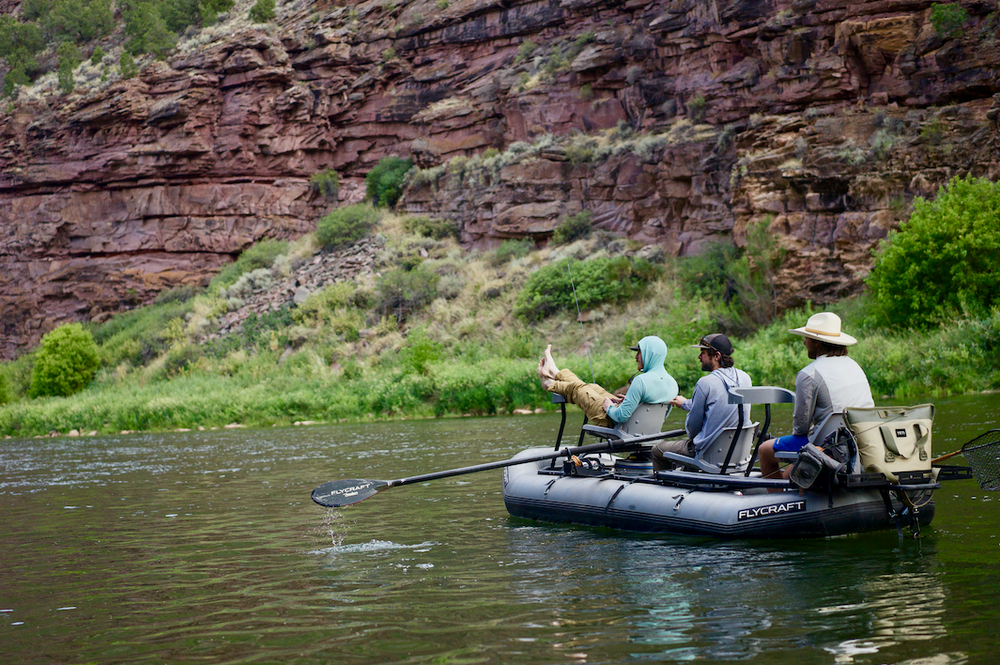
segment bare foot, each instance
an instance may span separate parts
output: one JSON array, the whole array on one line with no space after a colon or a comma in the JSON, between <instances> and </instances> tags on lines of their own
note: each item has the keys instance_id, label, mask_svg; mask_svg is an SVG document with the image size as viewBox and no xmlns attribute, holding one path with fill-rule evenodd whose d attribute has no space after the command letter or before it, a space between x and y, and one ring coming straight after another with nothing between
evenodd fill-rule
<instances>
[{"instance_id":1,"label":"bare foot","mask_svg":"<svg viewBox=\"0 0 1000 665\"><path fill-rule=\"evenodd\" d=\"M544 365L548 375L554 379L560 370L556 365L551 355L551 343L546 348L544 354Z\"/></svg>"},{"instance_id":2,"label":"bare foot","mask_svg":"<svg viewBox=\"0 0 1000 665\"><path fill-rule=\"evenodd\" d=\"M538 372L540 379L541 385L544 390L549 390L552 383L553 379L547 375L544 365L544 358L539 360L538 367Z\"/></svg>"}]
</instances>

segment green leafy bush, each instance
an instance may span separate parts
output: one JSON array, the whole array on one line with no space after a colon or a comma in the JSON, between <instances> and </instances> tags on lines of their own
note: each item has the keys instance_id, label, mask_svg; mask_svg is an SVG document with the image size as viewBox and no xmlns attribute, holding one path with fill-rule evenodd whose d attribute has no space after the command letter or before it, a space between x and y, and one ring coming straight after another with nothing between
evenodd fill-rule
<instances>
[{"instance_id":1,"label":"green leafy bush","mask_svg":"<svg viewBox=\"0 0 1000 665\"><path fill-rule=\"evenodd\" d=\"M287 241L268 239L263 239L240 254L236 261L222 268L210 282L209 291L213 294L236 283L243 274L264 268L271 268L276 258L289 250Z\"/></svg>"},{"instance_id":2,"label":"green leafy bush","mask_svg":"<svg viewBox=\"0 0 1000 665\"><path fill-rule=\"evenodd\" d=\"M264 23L275 19L275 0L258 0L250 10L248 18L257 23Z\"/></svg>"},{"instance_id":3,"label":"green leafy bush","mask_svg":"<svg viewBox=\"0 0 1000 665\"><path fill-rule=\"evenodd\" d=\"M575 311L578 302L580 309L588 309L606 302L620 302L628 299L640 292L645 285L658 276L659 270L647 261L619 256L611 258L605 257L583 262L570 259L565 259L549 265L532 274L519 295L514 314L528 321L537 321L562 311ZM574 285L576 296L574 300Z\"/></svg>"},{"instance_id":4,"label":"green leafy bush","mask_svg":"<svg viewBox=\"0 0 1000 665\"><path fill-rule=\"evenodd\" d=\"M438 361L442 354L442 345L429 337L425 327L419 326L411 331L407 337L405 346L401 352L401 359L407 373L420 374L427 374L430 363Z\"/></svg>"},{"instance_id":5,"label":"green leafy bush","mask_svg":"<svg viewBox=\"0 0 1000 665\"><path fill-rule=\"evenodd\" d=\"M590 211L584 210L574 215L566 217L553 231L552 240L557 244L567 244L581 238L586 238L590 236L592 219L593 215Z\"/></svg>"},{"instance_id":6,"label":"green leafy bush","mask_svg":"<svg viewBox=\"0 0 1000 665\"><path fill-rule=\"evenodd\" d=\"M940 189L933 202L917 197L911 218L882 243L867 282L883 322L915 328L924 328L962 312L983 313L1000 304L1000 227L1000 184L977 177L956 177Z\"/></svg>"},{"instance_id":7,"label":"green leafy bush","mask_svg":"<svg viewBox=\"0 0 1000 665\"><path fill-rule=\"evenodd\" d=\"M930 20L938 35L945 39L957 37L961 35L963 26L969 18L968 12L959 3L948 3L944 4L932 4Z\"/></svg>"},{"instance_id":8,"label":"green leafy bush","mask_svg":"<svg viewBox=\"0 0 1000 665\"><path fill-rule=\"evenodd\" d=\"M43 337L36 359L32 374L30 392L31 397L48 396L69 396L81 390L90 383L101 364L97 346L91 333L84 330L81 324L73 323L58 327Z\"/></svg>"},{"instance_id":9,"label":"green leafy bush","mask_svg":"<svg viewBox=\"0 0 1000 665\"><path fill-rule=\"evenodd\" d=\"M392 155L383 158L369 172L366 177L366 198L376 206L383 207L394 207L401 195L405 176L412 166L412 160Z\"/></svg>"},{"instance_id":10,"label":"green leafy bush","mask_svg":"<svg viewBox=\"0 0 1000 665\"><path fill-rule=\"evenodd\" d=\"M356 242L372 231L379 219L379 212L369 204L356 204L332 211L318 222L315 234L316 238L322 246L334 248Z\"/></svg>"},{"instance_id":11,"label":"green leafy bush","mask_svg":"<svg viewBox=\"0 0 1000 665\"><path fill-rule=\"evenodd\" d=\"M440 276L436 273L420 267L410 271L396 269L386 272L377 281L375 311L381 314L394 316L397 322L402 322L410 313L431 302L437 297L437 286Z\"/></svg>"}]
</instances>

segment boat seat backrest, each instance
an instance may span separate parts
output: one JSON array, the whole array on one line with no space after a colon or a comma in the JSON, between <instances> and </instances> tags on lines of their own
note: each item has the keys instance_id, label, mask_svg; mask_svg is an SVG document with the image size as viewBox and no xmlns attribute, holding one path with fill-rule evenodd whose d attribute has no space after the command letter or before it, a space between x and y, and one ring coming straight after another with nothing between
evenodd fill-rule
<instances>
[{"instance_id":1,"label":"boat seat backrest","mask_svg":"<svg viewBox=\"0 0 1000 665\"><path fill-rule=\"evenodd\" d=\"M583 432L602 438L621 438L625 439L660 432L664 422L671 409L671 403L640 403L626 421L613 428L608 428L591 425L584 425Z\"/></svg>"},{"instance_id":2,"label":"boat seat backrest","mask_svg":"<svg viewBox=\"0 0 1000 665\"><path fill-rule=\"evenodd\" d=\"M633 436L640 436L661 431L665 419L671 408L671 403L652 404L648 403L640 403L635 409L626 422L620 424L618 429Z\"/></svg>"},{"instance_id":3,"label":"boat seat backrest","mask_svg":"<svg viewBox=\"0 0 1000 665\"><path fill-rule=\"evenodd\" d=\"M725 460L737 431L737 427L733 426L722 430L711 443L704 447L698 457L705 462L721 467ZM729 462L730 468L742 471L749 460L752 450L757 427L756 422L742 428Z\"/></svg>"},{"instance_id":4,"label":"boat seat backrest","mask_svg":"<svg viewBox=\"0 0 1000 665\"><path fill-rule=\"evenodd\" d=\"M842 412L834 412L829 415L817 425L813 429L808 438L811 443L819 448L829 435L835 432L840 428L846 426L846 421Z\"/></svg>"},{"instance_id":5,"label":"boat seat backrest","mask_svg":"<svg viewBox=\"0 0 1000 665\"><path fill-rule=\"evenodd\" d=\"M682 454L664 451L660 453L664 459L683 467L694 468L707 473L720 474L737 429L734 425L722 430L715 439L691 457ZM744 472L750 460L753 450L753 443L758 427L758 423L750 423L742 428L728 464L725 470L725 474L735 474Z\"/></svg>"}]
</instances>

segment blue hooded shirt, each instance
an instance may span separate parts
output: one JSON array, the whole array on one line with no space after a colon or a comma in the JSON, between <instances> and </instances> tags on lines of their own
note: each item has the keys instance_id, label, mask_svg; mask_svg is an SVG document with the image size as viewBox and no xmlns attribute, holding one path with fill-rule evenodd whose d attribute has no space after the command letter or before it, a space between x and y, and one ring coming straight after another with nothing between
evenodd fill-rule
<instances>
[{"instance_id":1,"label":"blue hooded shirt","mask_svg":"<svg viewBox=\"0 0 1000 665\"><path fill-rule=\"evenodd\" d=\"M665 371L664 363L668 349L666 343L657 336L648 336L641 339L638 345L643 363L643 370L633 378L627 393L621 404L613 406L607 410L607 415L617 423L625 422L640 403L667 403L678 394L678 385L674 378Z\"/></svg>"}]
</instances>

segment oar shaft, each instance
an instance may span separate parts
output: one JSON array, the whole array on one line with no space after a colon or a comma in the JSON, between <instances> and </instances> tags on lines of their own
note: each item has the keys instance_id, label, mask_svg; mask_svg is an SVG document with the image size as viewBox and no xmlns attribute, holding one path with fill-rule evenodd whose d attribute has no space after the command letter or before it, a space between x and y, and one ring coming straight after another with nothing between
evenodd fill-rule
<instances>
[{"instance_id":1,"label":"oar shaft","mask_svg":"<svg viewBox=\"0 0 1000 665\"><path fill-rule=\"evenodd\" d=\"M387 487L391 487L429 481L443 478L490 470L510 466L584 454L605 451L622 451L638 449L645 442L683 435L685 430L672 430L625 440L619 439L577 447L569 448L532 457L516 458L448 470L429 473L395 480L387 481Z\"/></svg>"}]
</instances>

